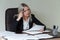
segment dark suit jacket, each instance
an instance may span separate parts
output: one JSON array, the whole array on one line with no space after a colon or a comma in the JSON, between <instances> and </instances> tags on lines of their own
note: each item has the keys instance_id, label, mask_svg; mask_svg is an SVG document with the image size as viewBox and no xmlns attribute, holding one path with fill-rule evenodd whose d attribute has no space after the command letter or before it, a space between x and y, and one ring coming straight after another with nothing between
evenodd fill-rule
<instances>
[{"instance_id":1,"label":"dark suit jacket","mask_svg":"<svg viewBox=\"0 0 60 40\"><path fill-rule=\"evenodd\" d=\"M34 23L38 25L41 25L46 26L38 20L37 19L32 13L31 15L32 21L29 21L29 29L32 28L33 24ZM17 25L16 29L16 33L22 33L23 29L23 18L21 18L17 23L16 27ZM45 26L44 31L46 28Z\"/></svg>"}]
</instances>

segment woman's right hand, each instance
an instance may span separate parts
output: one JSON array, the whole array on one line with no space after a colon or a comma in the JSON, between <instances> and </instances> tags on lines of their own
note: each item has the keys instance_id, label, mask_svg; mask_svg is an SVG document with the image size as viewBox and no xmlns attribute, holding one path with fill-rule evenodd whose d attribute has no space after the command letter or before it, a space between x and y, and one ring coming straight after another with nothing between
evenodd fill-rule
<instances>
[{"instance_id":1,"label":"woman's right hand","mask_svg":"<svg viewBox=\"0 0 60 40\"><path fill-rule=\"evenodd\" d=\"M18 18L15 20L19 21L23 16L23 11L20 11L18 15Z\"/></svg>"}]
</instances>

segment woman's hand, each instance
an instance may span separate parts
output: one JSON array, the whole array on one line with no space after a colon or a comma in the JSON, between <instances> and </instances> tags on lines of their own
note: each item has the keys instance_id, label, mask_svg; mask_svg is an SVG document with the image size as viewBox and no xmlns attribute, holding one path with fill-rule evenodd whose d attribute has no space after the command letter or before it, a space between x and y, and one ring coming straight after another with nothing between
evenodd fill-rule
<instances>
[{"instance_id":1,"label":"woman's hand","mask_svg":"<svg viewBox=\"0 0 60 40\"><path fill-rule=\"evenodd\" d=\"M15 20L19 21L21 18L22 16L23 18L23 11L20 11L18 15L18 18Z\"/></svg>"}]
</instances>

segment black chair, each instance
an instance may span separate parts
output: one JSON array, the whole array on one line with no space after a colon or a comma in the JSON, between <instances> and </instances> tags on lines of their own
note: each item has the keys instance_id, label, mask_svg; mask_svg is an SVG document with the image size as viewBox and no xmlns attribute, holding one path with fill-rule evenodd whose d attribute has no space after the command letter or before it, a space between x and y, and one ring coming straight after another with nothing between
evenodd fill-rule
<instances>
[{"instance_id":1,"label":"black chair","mask_svg":"<svg viewBox=\"0 0 60 40\"><path fill-rule=\"evenodd\" d=\"M15 19L14 16L15 15L18 13L18 8L8 8L5 13L5 29L6 31L10 31L15 32L16 28L16 24L17 24Z\"/></svg>"}]
</instances>

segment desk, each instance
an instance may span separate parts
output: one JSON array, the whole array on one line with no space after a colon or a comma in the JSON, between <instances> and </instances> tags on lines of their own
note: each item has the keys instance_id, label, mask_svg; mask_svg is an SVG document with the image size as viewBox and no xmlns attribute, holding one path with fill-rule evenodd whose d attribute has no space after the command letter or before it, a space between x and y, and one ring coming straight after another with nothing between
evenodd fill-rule
<instances>
[{"instance_id":1,"label":"desk","mask_svg":"<svg viewBox=\"0 0 60 40\"><path fill-rule=\"evenodd\" d=\"M59 31L57 36L54 36L54 38L46 39L39 39L42 40L60 40L60 33ZM51 31L50 33L48 33L46 34L52 35Z\"/></svg>"},{"instance_id":2,"label":"desk","mask_svg":"<svg viewBox=\"0 0 60 40\"><path fill-rule=\"evenodd\" d=\"M53 38L51 39L39 39L42 40L60 40L60 38ZM0 40L4 40L6 39L0 38Z\"/></svg>"},{"instance_id":3,"label":"desk","mask_svg":"<svg viewBox=\"0 0 60 40\"><path fill-rule=\"evenodd\" d=\"M0 32L0 35L4 35L6 37L8 37L6 38L10 40L12 37L13 39L12 40L14 40L16 37L16 40L17 40L21 39L19 40L23 40L23 38L26 39L24 38L29 36L26 34L16 34L12 32L11 33L9 32L2 32L4 33ZM56 39L60 40L60 33L59 31L58 35L53 38L47 39L39 39L42 40L58 40ZM52 34L50 33L45 33L50 35ZM1 34L1 33L2 33L3 34ZM7 36L7 34L8 34L8 35ZM0 40L1 40L1 39L0 38ZM34 39L33 38L33 40L34 40ZM18 39L18 38L19 38L19 39Z\"/></svg>"},{"instance_id":4,"label":"desk","mask_svg":"<svg viewBox=\"0 0 60 40\"><path fill-rule=\"evenodd\" d=\"M59 34L53 37L54 38L42 39L38 39L41 40L55 40L59 39L60 40L60 32L57 33ZM45 32L42 34L48 34L53 36L52 32Z\"/></svg>"}]
</instances>

